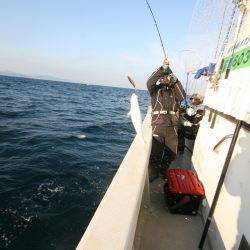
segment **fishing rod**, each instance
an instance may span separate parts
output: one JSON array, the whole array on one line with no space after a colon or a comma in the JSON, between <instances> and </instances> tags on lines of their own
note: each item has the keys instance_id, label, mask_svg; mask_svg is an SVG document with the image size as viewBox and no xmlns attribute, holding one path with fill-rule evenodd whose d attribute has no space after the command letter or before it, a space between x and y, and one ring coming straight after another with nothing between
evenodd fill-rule
<instances>
[{"instance_id":1,"label":"fishing rod","mask_svg":"<svg viewBox=\"0 0 250 250\"><path fill-rule=\"evenodd\" d=\"M146 0L145 0L148 7L150 11L152 17L154 21L155 26L157 30L158 35L160 40L161 46L164 54L164 58L167 58L165 49L162 39L159 29L158 25L152 10L148 1Z\"/></svg>"}]
</instances>

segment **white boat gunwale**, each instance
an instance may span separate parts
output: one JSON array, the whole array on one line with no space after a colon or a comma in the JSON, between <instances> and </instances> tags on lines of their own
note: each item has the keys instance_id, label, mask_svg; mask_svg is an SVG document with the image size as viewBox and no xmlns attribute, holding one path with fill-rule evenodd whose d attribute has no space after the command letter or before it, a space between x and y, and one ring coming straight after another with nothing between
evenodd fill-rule
<instances>
[{"instance_id":1,"label":"white boat gunwale","mask_svg":"<svg viewBox=\"0 0 250 250\"><path fill-rule=\"evenodd\" d=\"M143 129L144 139L146 143L143 147L137 135L136 136L111 183L96 211L85 232L76 249L92 250L97 249L107 250L114 249L132 249L137 226L137 222L141 206L145 183L148 183L148 166L151 149L152 140L151 113L149 109L143 123Z\"/></svg>"}]
</instances>

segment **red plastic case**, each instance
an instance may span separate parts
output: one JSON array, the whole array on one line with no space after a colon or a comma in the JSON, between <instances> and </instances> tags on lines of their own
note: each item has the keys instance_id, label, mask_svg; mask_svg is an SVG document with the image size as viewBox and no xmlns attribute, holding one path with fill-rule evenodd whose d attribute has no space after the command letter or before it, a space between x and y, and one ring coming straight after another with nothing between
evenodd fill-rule
<instances>
[{"instance_id":1,"label":"red plastic case","mask_svg":"<svg viewBox=\"0 0 250 250\"><path fill-rule=\"evenodd\" d=\"M167 182L164 187L165 198L168 208L172 213L191 214L195 215L198 211L200 203L203 198L205 194L204 190L198 179L196 174L192 170L176 169L171 168L166 171L166 176Z\"/></svg>"}]
</instances>

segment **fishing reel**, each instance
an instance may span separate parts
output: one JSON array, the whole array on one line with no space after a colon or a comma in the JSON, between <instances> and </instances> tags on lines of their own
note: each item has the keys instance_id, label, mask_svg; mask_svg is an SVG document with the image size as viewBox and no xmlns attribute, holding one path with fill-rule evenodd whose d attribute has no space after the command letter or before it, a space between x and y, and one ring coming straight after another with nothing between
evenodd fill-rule
<instances>
[{"instance_id":1,"label":"fishing reel","mask_svg":"<svg viewBox=\"0 0 250 250\"><path fill-rule=\"evenodd\" d=\"M176 76L172 73L170 74L169 74L168 78L170 82L170 84L173 83L171 84L175 84L178 80Z\"/></svg>"},{"instance_id":2,"label":"fishing reel","mask_svg":"<svg viewBox=\"0 0 250 250\"><path fill-rule=\"evenodd\" d=\"M172 73L168 75L168 81L169 79L168 88L173 88L178 81L177 77Z\"/></svg>"}]
</instances>

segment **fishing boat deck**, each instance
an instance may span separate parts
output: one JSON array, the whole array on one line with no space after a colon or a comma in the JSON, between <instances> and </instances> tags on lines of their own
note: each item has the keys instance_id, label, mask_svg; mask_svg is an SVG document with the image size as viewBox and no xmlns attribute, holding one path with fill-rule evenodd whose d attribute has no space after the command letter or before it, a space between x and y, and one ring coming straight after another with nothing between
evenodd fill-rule
<instances>
[{"instance_id":1,"label":"fishing boat deck","mask_svg":"<svg viewBox=\"0 0 250 250\"><path fill-rule=\"evenodd\" d=\"M159 178L150 184L150 207L144 211L144 222L139 234L140 242L138 249L149 250L161 250L165 249L192 250L197 249L203 228L203 222L201 216L202 215L192 216L173 214L169 213L165 204L163 193L164 180ZM179 156L172 165L172 167L190 169L191 167L191 153L186 149L184 154ZM207 242L203 249L208 250L210 248Z\"/></svg>"}]
</instances>

